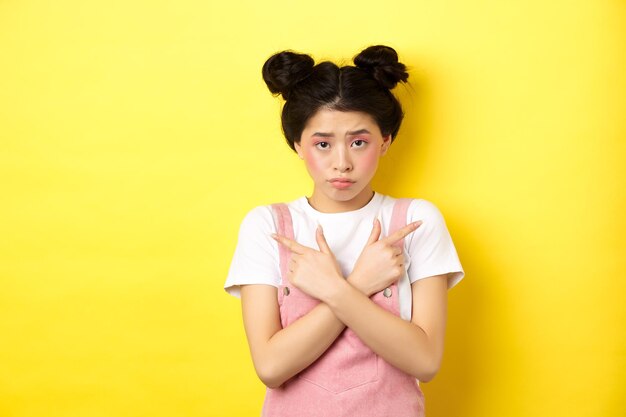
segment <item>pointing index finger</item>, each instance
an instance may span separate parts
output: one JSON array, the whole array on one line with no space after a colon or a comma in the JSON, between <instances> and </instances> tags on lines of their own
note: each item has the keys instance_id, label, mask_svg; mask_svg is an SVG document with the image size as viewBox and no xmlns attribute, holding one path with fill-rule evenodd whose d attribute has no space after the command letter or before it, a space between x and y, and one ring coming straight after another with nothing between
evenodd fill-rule
<instances>
[{"instance_id":1,"label":"pointing index finger","mask_svg":"<svg viewBox=\"0 0 626 417\"><path fill-rule=\"evenodd\" d=\"M302 245L295 241L284 236L278 235L273 232L270 236L276 240L280 244L286 247L291 251L298 254L303 254L308 248Z\"/></svg>"},{"instance_id":2,"label":"pointing index finger","mask_svg":"<svg viewBox=\"0 0 626 417\"><path fill-rule=\"evenodd\" d=\"M383 239L386 243L393 244L405 237L409 234L416 230L423 222L421 220L410 223L403 227L392 234Z\"/></svg>"}]
</instances>

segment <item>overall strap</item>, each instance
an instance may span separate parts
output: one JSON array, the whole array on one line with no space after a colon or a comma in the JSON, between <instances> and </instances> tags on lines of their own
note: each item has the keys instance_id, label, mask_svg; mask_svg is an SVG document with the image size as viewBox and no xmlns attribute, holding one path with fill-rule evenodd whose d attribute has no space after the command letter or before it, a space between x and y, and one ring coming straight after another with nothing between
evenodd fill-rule
<instances>
[{"instance_id":1,"label":"overall strap","mask_svg":"<svg viewBox=\"0 0 626 417\"><path fill-rule=\"evenodd\" d=\"M294 236L292 218L289 209L285 203L275 203L270 206L275 214L277 230L277 234L288 238L294 240ZM290 250L281 244L277 242L279 250L280 268L281 276L285 281L287 280L288 264L290 257Z\"/></svg>"},{"instance_id":2,"label":"overall strap","mask_svg":"<svg viewBox=\"0 0 626 417\"><path fill-rule=\"evenodd\" d=\"M389 231L389 235L390 235L407 224L407 216L408 208L413 199L409 198L398 198L395 202L393 208ZM404 238L402 238L393 245L402 248L404 247Z\"/></svg>"}]
</instances>

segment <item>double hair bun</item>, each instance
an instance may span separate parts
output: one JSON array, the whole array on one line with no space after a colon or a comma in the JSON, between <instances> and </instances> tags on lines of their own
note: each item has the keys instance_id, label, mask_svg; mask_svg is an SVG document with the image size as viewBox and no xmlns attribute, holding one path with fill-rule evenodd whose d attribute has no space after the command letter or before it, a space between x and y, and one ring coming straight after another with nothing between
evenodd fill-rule
<instances>
[{"instance_id":1,"label":"double hair bun","mask_svg":"<svg viewBox=\"0 0 626 417\"><path fill-rule=\"evenodd\" d=\"M406 71L406 66L398 61L398 56L395 50L390 47L382 45L375 45L367 48L357 55L354 59L355 66L369 73L384 87L388 89L393 89L399 81L406 82L408 78L408 74Z\"/></svg>"},{"instance_id":2,"label":"double hair bun","mask_svg":"<svg viewBox=\"0 0 626 417\"><path fill-rule=\"evenodd\" d=\"M262 70L263 78L272 94L281 94L286 100L295 86L309 77L315 72L316 66L312 57L306 54L298 53L290 50L286 50L272 55L264 64ZM401 81L406 82L408 78L406 66L398 61L398 55L393 48L381 44L368 47L359 53L353 60L356 67L366 72L384 88L391 90ZM324 62L317 65L321 67L330 63Z\"/></svg>"}]
</instances>

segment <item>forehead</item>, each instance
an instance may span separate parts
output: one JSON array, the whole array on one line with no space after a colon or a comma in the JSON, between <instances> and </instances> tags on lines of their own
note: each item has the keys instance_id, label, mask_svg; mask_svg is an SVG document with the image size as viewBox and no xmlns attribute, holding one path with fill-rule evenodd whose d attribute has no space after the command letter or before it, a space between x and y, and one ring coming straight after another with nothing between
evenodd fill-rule
<instances>
[{"instance_id":1,"label":"forehead","mask_svg":"<svg viewBox=\"0 0 626 417\"><path fill-rule=\"evenodd\" d=\"M372 116L364 112L352 111L343 111L324 109L319 109L307 122L304 129L306 131L319 131L339 133L348 131L352 131L364 128L373 133L380 133L378 126Z\"/></svg>"}]
</instances>

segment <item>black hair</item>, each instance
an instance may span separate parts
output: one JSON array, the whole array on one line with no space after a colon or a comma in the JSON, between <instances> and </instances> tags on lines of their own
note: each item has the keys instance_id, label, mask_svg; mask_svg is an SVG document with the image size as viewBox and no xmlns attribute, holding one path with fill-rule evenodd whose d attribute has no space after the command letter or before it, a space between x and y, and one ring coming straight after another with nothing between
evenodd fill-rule
<instances>
[{"instance_id":1,"label":"black hair","mask_svg":"<svg viewBox=\"0 0 626 417\"><path fill-rule=\"evenodd\" d=\"M408 76L405 65L399 62L397 53L393 48L382 45L375 45L366 48L353 58L354 66L348 65L340 67L328 60L316 64L309 55L287 50L272 55L264 64L262 70L263 78L271 93L282 96L285 100L281 115L283 133L290 147L295 151L294 142L299 143L304 128L309 119L321 108L342 111L359 111L369 114L377 123L383 136L391 134L393 142L399 130L404 115L400 103L390 91L401 81L406 83Z\"/></svg>"}]
</instances>

